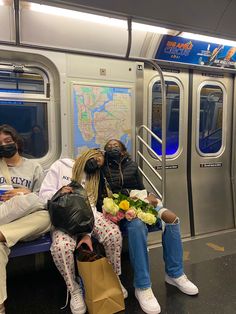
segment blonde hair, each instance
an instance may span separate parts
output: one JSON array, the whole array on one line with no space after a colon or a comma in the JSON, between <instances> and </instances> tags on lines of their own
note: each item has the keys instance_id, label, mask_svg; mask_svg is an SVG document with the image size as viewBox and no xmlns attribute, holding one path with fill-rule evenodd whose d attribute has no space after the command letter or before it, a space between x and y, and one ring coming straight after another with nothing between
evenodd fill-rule
<instances>
[{"instance_id":1,"label":"blonde hair","mask_svg":"<svg viewBox=\"0 0 236 314\"><path fill-rule=\"evenodd\" d=\"M82 179L84 175L84 171L85 165L88 160L97 156L100 156L102 153L99 151L94 149L90 149L81 154L76 160L73 167L72 172L72 180L81 183ZM85 190L86 188L87 193L90 203L92 203L96 205L98 196L98 190L100 178L100 173L99 168L96 172L88 176L86 174Z\"/></svg>"}]
</instances>

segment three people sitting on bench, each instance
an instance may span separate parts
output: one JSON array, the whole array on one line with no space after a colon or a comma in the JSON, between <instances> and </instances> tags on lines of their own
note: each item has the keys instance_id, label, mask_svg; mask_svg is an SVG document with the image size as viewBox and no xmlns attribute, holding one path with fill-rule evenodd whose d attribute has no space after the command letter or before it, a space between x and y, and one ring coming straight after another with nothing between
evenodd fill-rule
<instances>
[{"instance_id":1,"label":"three people sitting on bench","mask_svg":"<svg viewBox=\"0 0 236 314\"><path fill-rule=\"evenodd\" d=\"M69 159L58 160L50 168L42 184L40 192L40 201L37 194L42 181L43 171L41 167L37 162L22 157L22 140L16 131L8 125L1 125L0 130L0 184L11 184L14 188L1 195L0 216L0 276L3 280L0 287L0 314L5 313L4 302L7 298L6 289L6 266L11 247L20 240L35 238L46 232L50 229L50 222L48 212L43 209L45 202L52 197L57 190L64 186L63 192L70 192L70 188L66 186L72 179L81 183L86 188L95 218L95 226L92 233L105 247L107 257L110 261L117 275L121 275L120 254L121 256L122 237L118 226L103 216L101 209L102 198L105 197L105 176L113 193L121 192L128 193L132 189L142 190L144 187L138 171L137 164L131 160L123 143L118 140L110 140L105 146L105 164L103 155L100 151L91 149L81 155L76 161ZM135 295L145 313L160 313L160 306L151 289L151 285L147 247L147 226L139 218L131 221L122 220L121 224L122 230L127 229L130 259L134 272L134 279ZM188 280L183 271L183 253L180 232L179 219L173 212L162 208L161 203L154 195L147 196L149 202L160 210L159 214L165 226L162 238L166 275L166 282L177 287L184 293L193 295L198 293L198 288ZM77 245L77 238L69 236L61 231L54 229L52 234L53 242L51 248L52 256L57 267L64 279L71 296L70 306L72 313L81 314L87 312L80 286L75 280L74 261L73 252L77 246L85 243L92 249L90 235L85 235ZM127 290L121 285L124 297L128 295Z\"/></svg>"}]
</instances>

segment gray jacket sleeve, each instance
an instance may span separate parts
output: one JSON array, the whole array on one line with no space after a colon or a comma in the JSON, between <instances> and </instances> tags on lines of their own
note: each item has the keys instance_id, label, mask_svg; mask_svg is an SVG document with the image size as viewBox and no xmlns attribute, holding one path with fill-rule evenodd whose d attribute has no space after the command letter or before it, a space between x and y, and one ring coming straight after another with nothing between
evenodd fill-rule
<instances>
[{"instance_id":1,"label":"gray jacket sleeve","mask_svg":"<svg viewBox=\"0 0 236 314\"><path fill-rule=\"evenodd\" d=\"M34 192L38 194L44 177L44 174L43 169L40 164L37 163L37 164L34 170L33 183L32 192Z\"/></svg>"}]
</instances>

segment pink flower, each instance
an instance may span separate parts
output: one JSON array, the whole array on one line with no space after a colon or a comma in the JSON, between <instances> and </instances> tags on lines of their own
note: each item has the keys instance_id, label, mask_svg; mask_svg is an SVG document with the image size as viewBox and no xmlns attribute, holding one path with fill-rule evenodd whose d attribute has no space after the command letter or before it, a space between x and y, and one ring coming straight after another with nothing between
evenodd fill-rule
<instances>
[{"instance_id":1,"label":"pink flower","mask_svg":"<svg viewBox=\"0 0 236 314\"><path fill-rule=\"evenodd\" d=\"M125 219L125 215L123 211L119 211L116 216L118 220L119 221L123 219L124 217Z\"/></svg>"},{"instance_id":2,"label":"pink flower","mask_svg":"<svg viewBox=\"0 0 236 314\"><path fill-rule=\"evenodd\" d=\"M113 222L117 224L118 222L124 218L125 218L125 213L124 215L123 211L119 211L115 216L111 214L106 212L103 209L103 215L108 219Z\"/></svg>"},{"instance_id":3,"label":"pink flower","mask_svg":"<svg viewBox=\"0 0 236 314\"><path fill-rule=\"evenodd\" d=\"M116 216L112 216L114 215L108 213L104 213L105 218L111 221L116 224L117 224L119 220L118 220Z\"/></svg>"},{"instance_id":4,"label":"pink flower","mask_svg":"<svg viewBox=\"0 0 236 314\"><path fill-rule=\"evenodd\" d=\"M136 213L135 209L128 209L130 210L126 211L125 216L125 218L129 221L130 221L136 217Z\"/></svg>"}]
</instances>

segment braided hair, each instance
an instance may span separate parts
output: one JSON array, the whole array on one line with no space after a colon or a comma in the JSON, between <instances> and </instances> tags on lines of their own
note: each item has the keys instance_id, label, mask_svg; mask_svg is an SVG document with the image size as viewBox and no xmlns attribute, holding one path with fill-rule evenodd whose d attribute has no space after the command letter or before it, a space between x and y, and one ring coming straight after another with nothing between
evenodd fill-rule
<instances>
[{"instance_id":1,"label":"braided hair","mask_svg":"<svg viewBox=\"0 0 236 314\"><path fill-rule=\"evenodd\" d=\"M80 155L76 160L73 167L72 172L72 180L81 183L85 170L84 172L85 165L88 160L97 157L95 156L99 156L102 154L99 150L93 149L89 149ZM85 188L87 192L87 193L90 203L96 204L97 202L98 196L98 192L100 177L100 171L99 169L94 173L86 176Z\"/></svg>"}]
</instances>

